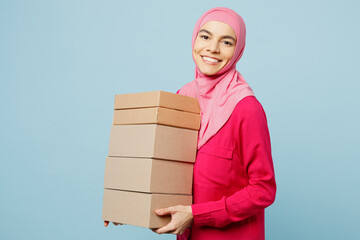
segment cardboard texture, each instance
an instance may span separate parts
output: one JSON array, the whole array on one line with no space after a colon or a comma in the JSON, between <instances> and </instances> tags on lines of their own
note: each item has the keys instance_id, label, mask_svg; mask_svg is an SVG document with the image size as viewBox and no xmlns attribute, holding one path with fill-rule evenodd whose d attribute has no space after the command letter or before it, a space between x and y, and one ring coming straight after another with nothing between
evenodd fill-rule
<instances>
[{"instance_id":1,"label":"cardboard texture","mask_svg":"<svg viewBox=\"0 0 360 240\"><path fill-rule=\"evenodd\" d=\"M156 194L125 191L106 189L104 189L103 206L103 220L150 228L158 228L164 226L170 222L170 215L162 217L156 215L155 210L160 208L164 208L177 205L191 205L193 197L185 195Z\"/></svg>"},{"instance_id":2,"label":"cardboard texture","mask_svg":"<svg viewBox=\"0 0 360 240\"><path fill-rule=\"evenodd\" d=\"M109 151L109 156L120 157L135 157L152 158L195 163L197 143L197 131L188 129L184 129L155 124L148 124L146 125L116 125L111 128Z\"/></svg>"},{"instance_id":3,"label":"cardboard texture","mask_svg":"<svg viewBox=\"0 0 360 240\"><path fill-rule=\"evenodd\" d=\"M200 109L199 104L196 98L190 97L162 91L156 91L152 92L138 93L115 95L115 110L120 109L138 108L155 107L160 107L174 109L182 111L190 112L200 114Z\"/></svg>"},{"instance_id":4,"label":"cardboard texture","mask_svg":"<svg viewBox=\"0 0 360 240\"><path fill-rule=\"evenodd\" d=\"M200 126L200 114L198 114L187 112L171 109L160 107L153 107L149 108L127 109L118 110L114 110L113 125L136 124L159 124L189 129L198 130Z\"/></svg>"},{"instance_id":5,"label":"cardboard texture","mask_svg":"<svg viewBox=\"0 0 360 240\"><path fill-rule=\"evenodd\" d=\"M106 158L105 169L104 188L112 189L125 190L154 193L179 194L192 195L193 164L189 163L184 163L173 161L168 161L144 158L131 158L110 157Z\"/></svg>"},{"instance_id":6,"label":"cardboard texture","mask_svg":"<svg viewBox=\"0 0 360 240\"><path fill-rule=\"evenodd\" d=\"M103 206L103 220L150 228L158 228L164 226L170 222L170 216L159 217L155 213L156 209L179 205L192 205L192 197L193 165L196 156L198 131L200 124L200 109L197 99L163 91L116 95L115 100L113 125L111 129L109 149L109 156L106 160L105 169Z\"/></svg>"}]
</instances>

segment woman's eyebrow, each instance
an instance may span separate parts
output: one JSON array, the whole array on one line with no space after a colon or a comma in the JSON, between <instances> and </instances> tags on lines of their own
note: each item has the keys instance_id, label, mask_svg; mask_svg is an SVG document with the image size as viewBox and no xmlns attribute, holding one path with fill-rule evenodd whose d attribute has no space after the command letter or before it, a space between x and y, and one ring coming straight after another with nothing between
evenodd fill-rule
<instances>
[{"instance_id":1,"label":"woman's eyebrow","mask_svg":"<svg viewBox=\"0 0 360 240\"><path fill-rule=\"evenodd\" d=\"M236 42L236 39L234 37L227 35L221 36L222 39L226 38L230 38L231 39L235 42ZM213 34L209 31L205 29L202 29L197 33L204 32L210 35L211 37L212 35Z\"/></svg>"}]
</instances>

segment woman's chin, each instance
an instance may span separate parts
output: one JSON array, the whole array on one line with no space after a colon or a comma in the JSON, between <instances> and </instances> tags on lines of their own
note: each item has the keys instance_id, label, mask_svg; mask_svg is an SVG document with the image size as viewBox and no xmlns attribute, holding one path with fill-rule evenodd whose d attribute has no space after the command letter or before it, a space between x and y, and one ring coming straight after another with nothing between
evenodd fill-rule
<instances>
[{"instance_id":1,"label":"woman's chin","mask_svg":"<svg viewBox=\"0 0 360 240\"><path fill-rule=\"evenodd\" d=\"M216 68L212 68L207 67L203 68L199 68L200 71L205 75L209 76L214 75L220 71L220 69Z\"/></svg>"},{"instance_id":2,"label":"woman's chin","mask_svg":"<svg viewBox=\"0 0 360 240\"><path fill-rule=\"evenodd\" d=\"M200 70L204 75L211 76L216 74L222 69L200 69Z\"/></svg>"}]
</instances>

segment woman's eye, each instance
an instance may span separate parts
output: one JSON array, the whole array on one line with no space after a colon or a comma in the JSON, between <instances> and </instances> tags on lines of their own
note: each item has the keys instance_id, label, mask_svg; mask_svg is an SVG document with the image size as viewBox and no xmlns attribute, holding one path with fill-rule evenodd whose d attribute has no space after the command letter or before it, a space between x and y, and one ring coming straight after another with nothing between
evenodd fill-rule
<instances>
[{"instance_id":1,"label":"woman's eye","mask_svg":"<svg viewBox=\"0 0 360 240\"><path fill-rule=\"evenodd\" d=\"M224 44L230 46L234 45L232 43L228 41L224 41Z\"/></svg>"},{"instance_id":2,"label":"woman's eye","mask_svg":"<svg viewBox=\"0 0 360 240\"><path fill-rule=\"evenodd\" d=\"M209 37L205 35L201 35L203 36L201 36L199 37L207 40Z\"/></svg>"}]
</instances>

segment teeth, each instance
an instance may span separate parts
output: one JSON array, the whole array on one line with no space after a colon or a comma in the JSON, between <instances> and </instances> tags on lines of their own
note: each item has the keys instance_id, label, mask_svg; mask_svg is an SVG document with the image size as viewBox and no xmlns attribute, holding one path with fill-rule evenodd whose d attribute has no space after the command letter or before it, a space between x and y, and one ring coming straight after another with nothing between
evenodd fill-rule
<instances>
[{"instance_id":1,"label":"teeth","mask_svg":"<svg viewBox=\"0 0 360 240\"><path fill-rule=\"evenodd\" d=\"M202 57L203 59L210 62L215 62L213 63L218 62L220 61L218 60L207 57Z\"/></svg>"}]
</instances>

